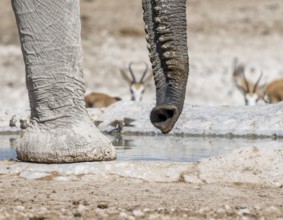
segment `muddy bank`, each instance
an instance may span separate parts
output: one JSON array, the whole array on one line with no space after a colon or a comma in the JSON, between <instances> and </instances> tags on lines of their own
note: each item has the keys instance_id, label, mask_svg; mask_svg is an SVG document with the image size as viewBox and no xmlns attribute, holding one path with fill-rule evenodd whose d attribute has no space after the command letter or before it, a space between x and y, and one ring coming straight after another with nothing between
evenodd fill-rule
<instances>
[{"instance_id":1,"label":"muddy bank","mask_svg":"<svg viewBox=\"0 0 283 220\"><path fill-rule=\"evenodd\" d=\"M0 190L1 201L0 214L1 219L9 219L14 217L22 219L35 218L50 218L71 219L79 217L87 218L120 219L204 219L208 218L229 219L251 219L263 217L269 219L277 219L283 216L282 190L283 182L283 160L282 147L273 147L259 148L252 147L238 150L224 157L215 157L195 163L143 162L139 161L127 162L116 161L109 162L50 165L42 164L35 164L11 161L0 161L0 181L2 186Z\"/></svg>"},{"instance_id":2,"label":"muddy bank","mask_svg":"<svg viewBox=\"0 0 283 220\"><path fill-rule=\"evenodd\" d=\"M199 184L210 183L225 183L254 184L283 188L283 155L282 146L271 146L259 147L251 146L253 147L241 148L223 156L212 157L208 159L203 159L195 163L183 163L148 161L118 161L95 163L61 164L38 164L18 162L8 162L2 161L0 164L0 175L15 175L27 179L46 179L58 181L78 181L85 178L90 180L92 179L116 177L128 178L150 182L183 182Z\"/></svg>"}]
</instances>

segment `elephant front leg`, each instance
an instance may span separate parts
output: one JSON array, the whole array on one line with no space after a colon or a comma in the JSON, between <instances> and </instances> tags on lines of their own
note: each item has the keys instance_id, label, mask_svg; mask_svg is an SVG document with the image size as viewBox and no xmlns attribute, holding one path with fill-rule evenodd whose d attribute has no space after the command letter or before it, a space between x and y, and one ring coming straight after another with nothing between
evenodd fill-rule
<instances>
[{"instance_id":1,"label":"elephant front leg","mask_svg":"<svg viewBox=\"0 0 283 220\"><path fill-rule=\"evenodd\" d=\"M12 5L15 13L20 36L23 55L26 68L26 78L31 110L31 125L22 136L20 145L17 149L17 156L19 160L38 162L53 163L86 161L111 160L116 158L115 150L110 141L100 133L98 129L92 124L85 107L84 99L85 87L82 78L82 52L80 34L80 15L79 0L52 0L48 1L44 0L12 0Z\"/></svg>"}]
</instances>

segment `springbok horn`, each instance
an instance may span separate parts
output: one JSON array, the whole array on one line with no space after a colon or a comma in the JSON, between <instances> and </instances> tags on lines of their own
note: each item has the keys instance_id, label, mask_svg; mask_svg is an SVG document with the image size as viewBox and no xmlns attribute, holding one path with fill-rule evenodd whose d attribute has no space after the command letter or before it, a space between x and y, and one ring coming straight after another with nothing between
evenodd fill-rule
<instances>
[{"instance_id":1,"label":"springbok horn","mask_svg":"<svg viewBox=\"0 0 283 220\"><path fill-rule=\"evenodd\" d=\"M261 74L257 81L256 82L253 89L253 93L255 93L259 83L263 75L263 72L261 72Z\"/></svg>"},{"instance_id":2,"label":"springbok horn","mask_svg":"<svg viewBox=\"0 0 283 220\"><path fill-rule=\"evenodd\" d=\"M232 75L235 75L238 64L238 59L236 56L233 61L233 72L234 74Z\"/></svg>"},{"instance_id":3,"label":"springbok horn","mask_svg":"<svg viewBox=\"0 0 283 220\"><path fill-rule=\"evenodd\" d=\"M130 62L129 65L129 70L132 77L134 83L136 83L136 80L133 72L131 66L132 68L133 62Z\"/></svg>"},{"instance_id":4,"label":"springbok horn","mask_svg":"<svg viewBox=\"0 0 283 220\"><path fill-rule=\"evenodd\" d=\"M140 80L140 83L142 83L146 74L148 70L148 64L146 62L142 62L145 64L145 69L142 76Z\"/></svg>"},{"instance_id":5,"label":"springbok horn","mask_svg":"<svg viewBox=\"0 0 283 220\"><path fill-rule=\"evenodd\" d=\"M244 73L245 71L245 67L244 65L239 63L238 58L234 58L233 65L233 76L235 77L239 76L239 75Z\"/></svg>"},{"instance_id":6,"label":"springbok horn","mask_svg":"<svg viewBox=\"0 0 283 220\"><path fill-rule=\"evenodd\" d=\"M250 93L249 84L246 78L245 73L241 73L243 74L244 81L246 86L246 90L245 91L246 93Z\"/></svg>"},{"instance_id":7,"label":"springbok horn","mask_svg":"<svg viewBox=\"0 0 283 220\"><path fill-rule=\"evenodd\" d=\"M121 74L124 80L128 82L129 83L133 82L132 81L132 79L128 76L128 72L127 74L123 69L120 69Z\"/></svg>"}]
</instances>

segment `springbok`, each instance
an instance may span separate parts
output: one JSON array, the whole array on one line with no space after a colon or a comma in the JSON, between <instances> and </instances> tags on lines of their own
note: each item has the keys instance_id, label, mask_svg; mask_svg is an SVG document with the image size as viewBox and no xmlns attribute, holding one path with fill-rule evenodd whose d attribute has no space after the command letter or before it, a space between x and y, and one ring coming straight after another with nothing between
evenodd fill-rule
<instances>
[{"instance_id":1,"label":"springbok","mask_svg":"<svg viewBox=\"0 0 283 220\"><path fill-rule=\"evenodd\" d=\"M247 80L245 73L241 73L242 77L240 80L239 78L234 76L234 79L236 83L237 88L241 91L244 97L245 103L247 105L253 106L258 104L259 100L264 100L264 93L259 88L259 83L262 77L263 73L262 72L258 79L255 83L253 83Z\"/></svg>"},{"instance_id":2,"label":"springbok","mask_svg":"<svg viewBox=\"0 0 283 220\"><path fill-rule=\"evenodd\" d=\"M145 68L141 77L139 81L137 81L134 73L132 67L132 66L140 63L135 62L130 62L128 67L131 78L128 75L123 69L120 69L122 76L129 84L130 85L131 99L133 101L142 101L142 97L145 91L145 87L147 83L148 83L152 76L153 75L148 75L150 76L145 79L145 77L148 71L148 64L144 62L142 62L145 66Z\"/></svg>"},{"instance_id":3,"label":"springbok","mask_svg":"<svg viewBox=\"0 0 283 220\"><path fill-rule=\"evenodd\" d=\"M245 103L247 105L253 106L257 104L259 100L264 100L263 98L264 96L260 89L259 88L259 83L261 79L263 74L261 72L261 74L255 83L248 81L245 75L245 67L243 64L239 64L238 61L239 60L235 58L234 61L233 77L237 88L241 91L244 97Z\"/></svg>"},{"instance_id":4,"label":"springbok","mask_svg":"<svg viewBox=\"0 0 283 220\"><path fill-rule=\"evenodd\" d=\"M283 79L276 79L278 80L274 80L267 85L265 86L264 93L268 96L269 100L270 103L274 103L279 102L283 100Z\"/></svg>"},{"instance_id":5,"label":"springbok","mask_svg":"<svg viewBox=\"0 0 283 220\"><path fill-rule=\"evenodd\" d=\"M106 94L102 93L100 93L92 92L84 97L84 98L86 105L87 108L91 107L96 108L101 108L106 107L116 102L121 100L121 98L117 97L112 97Z\"/></svg>"},{"instance_id":6,"label":"springbok","mask_svg":"<svg viewBox=\"0 0 283 220\"><path fill-rule=\"evenodd\" d=\"M265 104L270 103L275 103L283 100L283 79L280 79L274 80L268 84L266 84L259 86L259 83L263 75L262 71L259 77L256 81L255 83L248 81L245 75L245 69L244 65L237 65L237 60L235 60L234 64L234 68L233 75L235 83L237 87L242 93L244 96L246 106L247 105L253 106L258 104L261 99Z\"/></svg>"}]
</instances>

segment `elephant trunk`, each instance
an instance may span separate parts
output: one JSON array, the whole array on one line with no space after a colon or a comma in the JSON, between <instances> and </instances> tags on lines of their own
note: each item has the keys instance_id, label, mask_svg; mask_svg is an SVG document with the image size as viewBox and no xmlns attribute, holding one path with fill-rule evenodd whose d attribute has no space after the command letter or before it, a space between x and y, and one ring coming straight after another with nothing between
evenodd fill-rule
<instances>
[{"instance_id":1,"label":"elephant trunk","mask_svg":"<svg viewBox=\"0 0 283 220\"><path fill-rule=\"evenodd\" d=\"M156 88L156 106L151 112L150 119L154 126L160 129L163 133L167 133L171 131L179 117L182 111L185 97L189 66L187 44L186 7L186 0L143 0L144 17L146 36L154 77Z\"/></svg>"}]
</instances>

